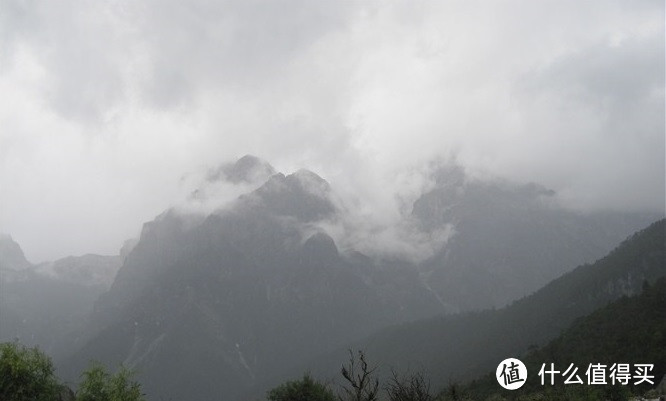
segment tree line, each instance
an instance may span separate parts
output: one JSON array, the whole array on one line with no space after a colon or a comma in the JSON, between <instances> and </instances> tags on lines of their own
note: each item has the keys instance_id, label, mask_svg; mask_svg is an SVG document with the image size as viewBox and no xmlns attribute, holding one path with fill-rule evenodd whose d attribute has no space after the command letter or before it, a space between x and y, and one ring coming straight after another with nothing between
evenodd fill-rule
<instances>
[{"instance_id":1,"label":"tree line","mask_svg":"<svg viewBox=\"0 0 666 401\"><path fill-rule=\"evenodd\" d=\"M111 373L101 364L94 362L81 375L81 380L75 393L69 386L60 382L55 375L52 360L36 347L30 348L15 342L0 343L0 401L145 401L145 395L141 391L141 385L133 378L134 373L122 365L115 373ZM379 381L375 375L376 367L369 365L362 351L353 352L349 350L349 362L341 367L341 371L345 384L337 395L327 384L312 378L308 373L300 379L286 382L267 392L268 401L378 401L380 397ZM390 401L429 401L433 400L429 384L423 375L419 374L403 377L394 372L389 382L384 388Z\"/></svg>"},{"instance_id":2,"label":"tree line","mask_svg":"<svg viewBox=\"0 0 666 401\"><path fill-rule=\"evenodd\" d=\"M0 400L7 401L145 401L138 382L134 380L132 371L121 365L117 372L111 373L102 365L98 363L91 363L90 367L81 374L82 379L76 392L56 378L54 371L54 366L51 359L37 348L29 348L16 342L8 342L0 344Z\"/></svg>"}]
</instances>

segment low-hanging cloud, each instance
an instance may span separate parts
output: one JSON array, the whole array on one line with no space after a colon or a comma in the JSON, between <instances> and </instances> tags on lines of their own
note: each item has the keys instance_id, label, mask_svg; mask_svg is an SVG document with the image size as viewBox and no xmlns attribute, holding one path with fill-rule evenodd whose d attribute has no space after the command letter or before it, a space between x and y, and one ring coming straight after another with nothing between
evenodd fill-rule
<instances>
[{"instance_id":1,"label":"low-hanging cloud","mask_svg":"<svg viewBox=\"0 0 666 401\"><path fill-rule=\"evenodd\" d=\"M60 2L7 0L0 3L0 230L13 234L33 261L89 252L113 253L147 221L183 197L182 177L249 153L261 155L279 170L289 172L305 166L326 178L338 191L356 196L359 213L373 216L379 226L400 214L395 194L418 193L419 182L394 179L429 160L453 156L471 172L485 172L524 182L535 181L555 190L563 202L579 209L664 210L664 2L605 3L504 1L480 5L475 2L354 2L168 1Z\"/></svg>"}]
</instances>

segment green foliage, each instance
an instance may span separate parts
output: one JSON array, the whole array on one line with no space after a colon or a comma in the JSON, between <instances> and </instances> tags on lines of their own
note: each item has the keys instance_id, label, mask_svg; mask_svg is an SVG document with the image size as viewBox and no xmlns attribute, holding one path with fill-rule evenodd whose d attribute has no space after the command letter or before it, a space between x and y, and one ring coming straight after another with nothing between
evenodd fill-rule
<instances>
[{"instance_id":1,"label":"green foliage","mask_svg":"<svg viewBox=\"0 0 666 401\"><path fill-rule=\"evenodd\" d=\"M76 396L76 401L143 401L144 399L140 391L140 386L136 381L132 380L133 372L122 366L116 374L112 375L101 365L97 363L94 363L82 374L83 378Z\"/></svg>"},{"instance_id":2,"label":"green foliage","mask_svg":"<svg viewBox=\"0 0 666 401\"><path fill-rule=\"evenodd\" d=\"M301 380L289 381L269 391L268 396L268 400L273 401L333 401L336 399L334 394L326 385L314 380L306 373Z\"/></svg>"},{"instance_id":3,"label":"green foliage","mask_svg":"<svg viewBox=\"0 0 666 401\"><path fill-rule=\"evenodd\" d=\"M107 388L107 383L109 380L108 372L100 365L95 363L86 371L82 374L83 380L80 385L77 394L77 401L109 400Z\"/></svg>"},{"instance_id":4,"label":"green foliage","mask_svg":"<svg viewBox=\"0 0 666 401\"><path fill-rule=\"evenodd\" d=\"M500 391L493 372L465 386L463 391L475 400L488 400L501 395L510 400L563 400L579 401L596 400L623 401L629 399L632 394L643 395L657 384L666 373L666 278L660 278L653 284L644 285L643 294L630 298L624 297L576 321L557 338L544 347L534 349L521 358L531 373L525 386L512 392ZM560 382L554 386L542 386L537 373L543 363L554 363L557 369L563 371L572 363L580 369L578 373L585 381L584 371L589 363L599 363L610 366L614 363L654 363L654 369L650 374L654 376L654 385L647 384L623 386L619 385L564 385ZM448 400L455 399L441 394L439 399Z\"/></svg>"},{"instance_id":5,"label":"green foliage","mask_svg":"<svg viewBox=\"0 0 666 401\"><path fill-rule=\"evenodd\" d=\"M58 400L61 387L54 376L54 369L51 359L36 348L28 348L17 343L1 343L0 348L0 400L7 401L39 400L44 401Z\"/></svg>"},{"instance_id":6,"label":"green foliage","mask_svg":"<svg viewBox=\"0 0 666 401\"><path fill-rule=\"evenodd\" d=\"M17 343L0 343L0 401L59 401L73 399L71 390L58 382L54 374L54 368L51 359L37 348L28 348ZM116 374L110 375L102 365L94 363L87 371L82 374L83 378L76 396L76 401L143 401L144 399L140 391L140 385L132 379L132 372L122 366Z\"/></svg>"}]
</instances>

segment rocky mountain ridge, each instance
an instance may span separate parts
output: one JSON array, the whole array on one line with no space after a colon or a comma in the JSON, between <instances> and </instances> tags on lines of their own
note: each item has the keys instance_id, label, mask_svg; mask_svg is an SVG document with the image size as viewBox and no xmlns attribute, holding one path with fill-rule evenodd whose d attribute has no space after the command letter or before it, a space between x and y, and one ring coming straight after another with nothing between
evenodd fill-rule
<instances>
[{"instance_id":1,"label":"rocky mountain ridge","mask_svg":"<svg viewBox=\"0 0 666 401\"><path fill-rule=\"evenodd\" d=\"M111 364L124 363L139 370L147 392L154 397L183 397L201 401L222 393L237 400L251 388L280 372L296 367L314 355L328 352L391 324L406 322L439 314L502 305L583 262L602 255L651 216L585 216L553 206L541 199L553 194L539 187L477 181L465 176L461 169L439 171L435 187L415 201L412 213L406 217L425 234L452 225L454 234L421 263L396 257L390 259L338 247L334 234L325 228L344 220L344 205L336 200L333 187L315 173L303 169L291 174L276 173L226 207L201 215L172 208L144 226L140 239L126 259L109 291L99 298L85 332L85 345L72 357L61 363L67 371L78 372L92 358ZM216 176L216 180L230 179L227 173Z\"/></svg>"}]
</instances>

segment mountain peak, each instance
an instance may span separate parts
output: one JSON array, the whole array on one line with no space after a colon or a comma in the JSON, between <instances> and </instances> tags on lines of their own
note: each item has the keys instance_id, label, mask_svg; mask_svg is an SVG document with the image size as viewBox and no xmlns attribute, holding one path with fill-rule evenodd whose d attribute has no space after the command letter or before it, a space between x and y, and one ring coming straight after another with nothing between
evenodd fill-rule
<instances>
[{"instance_id":1,"label":"mountain peak","mask_svg":"<svg viewBox=\"0 0 666 401\"><path fill-rule=\"evenodd\" d=\"M210 173L208 177L209 181L225 180L236 184L241 183L253 183L261 180L264 181L269 177L275 174L275 169L267 162L255 156L249 154L240 158L234 163L226 163L222 165L216 170Z\"/></svg>"},{"instance_id":2,"label":"mountain peak","mask_svg":"<svg viewBox=\"0 0 666 401\"><path fill-rule=\"evenodd\" d=\"M465 182L467 178L467 174L464 168L457 164L444 164L438 166L432 174L432 177L438 187L446 186L447 187L455 187L462 186Z\"/></svg>"},{"instance_id":3,"label":"mountain peak","mask_svg":"<svg viewBox=\"0 0 666 401\"><path fill-rule=\"evenodd\" d=\"M31 266L30 262L27 261L23 252L19 244L8 234L0 234L0 270L6 270L19 271Z\"/></svg>"},{"instance_id":4,"label":"mountain peak","mask_svg":"<svg viewBox=\"0 0 666 401\"><path fill-rule=\"evenodd\" d=\"M253 197L259 200L262 205L272 212L278 215L296 217L300 220L305 221L319 220L330 216L337 210L330 199L330 186L326 181L313 172L303 169L286 176L281 173L275 174L263 185L252 193Z\"/></svg>"},{"instance_id":5,"label":"mountain peak","mask_svg":"<svg viewBox=\"0 0 666 401\"><path fill-rule=\"evenodd\" d=\"M305 169L300 169L286 177L287 182L292 182L296 185L300 186L305 192L322 197L322 198L327 197L330 191L330 186L327 181L312 171Z\"/></svg>"},{"instance_id":6,"label":"mountain peak","mask_svg":"<svg viewBox=\"0 0 666 401\"><path fill-rule=\"evenodd\" d=\"M334 240L327 234L323 232L317 232L308 238L304 243L303 248L306 254L314 256L319 259L323 259L326 258L331 259L338 256L338 250Z\"/></svg>"}]
</instances>

